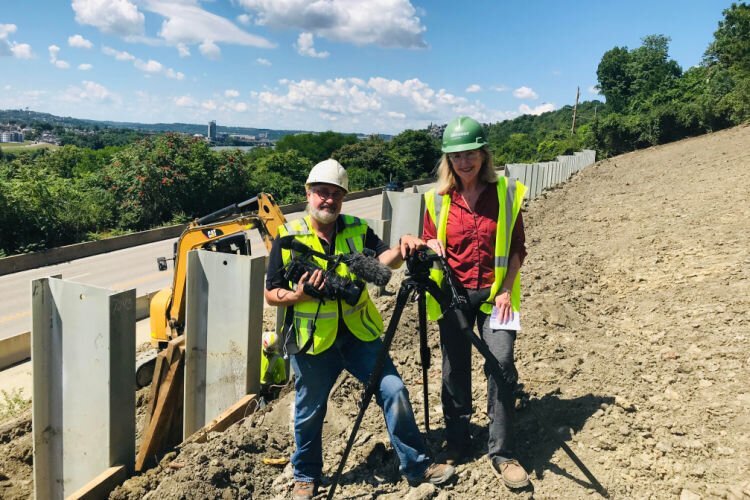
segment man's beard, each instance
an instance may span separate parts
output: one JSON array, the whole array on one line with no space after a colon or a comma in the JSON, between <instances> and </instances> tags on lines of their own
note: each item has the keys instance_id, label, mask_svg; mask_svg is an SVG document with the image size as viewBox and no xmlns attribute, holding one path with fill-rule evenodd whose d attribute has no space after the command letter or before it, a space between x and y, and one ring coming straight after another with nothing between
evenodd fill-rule
<instances>
[{"instance_id":1,"label":"man's beard","mask_svg":"<svg viewBox=\"0 0 750 500\"><path fill-rule=\"evenodd\" d=\"M330 210L317 209L308 204L308 211L312 217L318 222L322 224L329 224L334 222L338 216L338 213L329 211Z\"/></svg>"}]
</instances>

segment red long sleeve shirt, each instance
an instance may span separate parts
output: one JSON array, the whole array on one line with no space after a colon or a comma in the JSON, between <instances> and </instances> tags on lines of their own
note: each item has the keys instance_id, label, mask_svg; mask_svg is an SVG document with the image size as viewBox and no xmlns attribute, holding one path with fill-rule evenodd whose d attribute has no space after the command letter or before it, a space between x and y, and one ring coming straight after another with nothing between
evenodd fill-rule
<instances>
[{"instance_id":1,"label":"red long sleeve shirt","mask_svg":"<svg viewBox=\"0 0 750 500\"><path fill-rule=\"evenodd\" d=\"M448 217L445 251L447 261L458 281L467 289L478 289L490 287L494 280L494 249L499 203L495 184L488 184L478 199L475 212L471 211L462 197L455 189L450 191L451 201ZM522 264L526 256L524 225L520 211L512 232L509 257L518 254ZM422 239L426 241L437 237L437 230L435 224L428 215L424 216Z\"/></svg>"}]
</instances>

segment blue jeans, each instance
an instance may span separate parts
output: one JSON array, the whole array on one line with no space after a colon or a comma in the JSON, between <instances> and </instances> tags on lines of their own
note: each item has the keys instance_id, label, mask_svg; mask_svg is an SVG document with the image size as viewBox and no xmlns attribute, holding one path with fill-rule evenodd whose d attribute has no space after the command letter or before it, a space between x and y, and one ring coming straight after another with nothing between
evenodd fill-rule
<instances>
[{"instance_id":1,"label":"blue jeans","mask_svg":"<svg viewBox=\"0 0 750 500\"><path fill-rule=\"evenodd\" d=\"M346 369L361 382L367 384L382 344L380 339L369 342L361 341L348 332L340 332L332 347L319 354L297 354L290 356L296 378L295 387L296 391L294 424L296 449L291 459L294 469L294 480L307 482L318 481L322 474L322 430L330 391L341 372ZM416 422L406 389L390 358L387 356L375 400L383 411L389 436L400 462L400 472L409 479L416 479L422 476L431 462Z\"/></svg>"}]
</instances>

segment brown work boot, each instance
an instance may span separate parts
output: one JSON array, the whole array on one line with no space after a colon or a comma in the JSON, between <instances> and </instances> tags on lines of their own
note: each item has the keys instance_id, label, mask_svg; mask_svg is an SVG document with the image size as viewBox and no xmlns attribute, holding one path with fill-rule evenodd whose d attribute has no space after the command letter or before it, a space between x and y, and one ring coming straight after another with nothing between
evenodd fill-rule
<instances>
[{"instance_id":1,"label":"brown work boot","mask_svg":"<svg viewBox=\"0 0 750 500\"><path fill-rule=\"evenodd\" d=\"M408 481L411 486L417 486L424 483L430 483L437 486L445 483L452 479L455 474L455 468L450 465L439 463L432 463L418 479L409 479Z\"/></svg>"},{"instance_id":2,"label":"brown work boot","mask_svg":"<svg viewBox=\"0 0 750 500\"><path fill-rule=\"evenodd\" d=\"M292 500L311 500L317 493L317 483L312 482L295 481L292 494Z\"/></svg>"},{"instance_id":3,"label":"brown work boot","mask_svg":"<svg viewBox=\"0 0 750 500\"><path fill-rule=\"evenodd\" d=\"M529 478L528 474L518 461L513 459L504 461L501 461L495 458L490 460L490 464L495 475L509 488L514 489L523 488L529 485Z\"/></svg>"}]
</instances>

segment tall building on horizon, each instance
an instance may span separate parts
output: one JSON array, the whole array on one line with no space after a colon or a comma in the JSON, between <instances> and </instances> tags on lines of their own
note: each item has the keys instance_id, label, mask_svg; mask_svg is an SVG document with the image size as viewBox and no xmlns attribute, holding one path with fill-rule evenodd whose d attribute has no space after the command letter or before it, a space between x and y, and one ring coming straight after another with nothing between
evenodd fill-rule
<instances>
[{"instance_id":1,"label":"tall building on horizon","mask_svg":"<svg viewBox=\"0 0 750 500\"><path fill-rule=\"evenodd\" d=\"M207 136L209 140L213 142L216 141L217 137L216 122L215 120L211 120L208 124L208 132Z\"/></svg>"}]
</instances>

